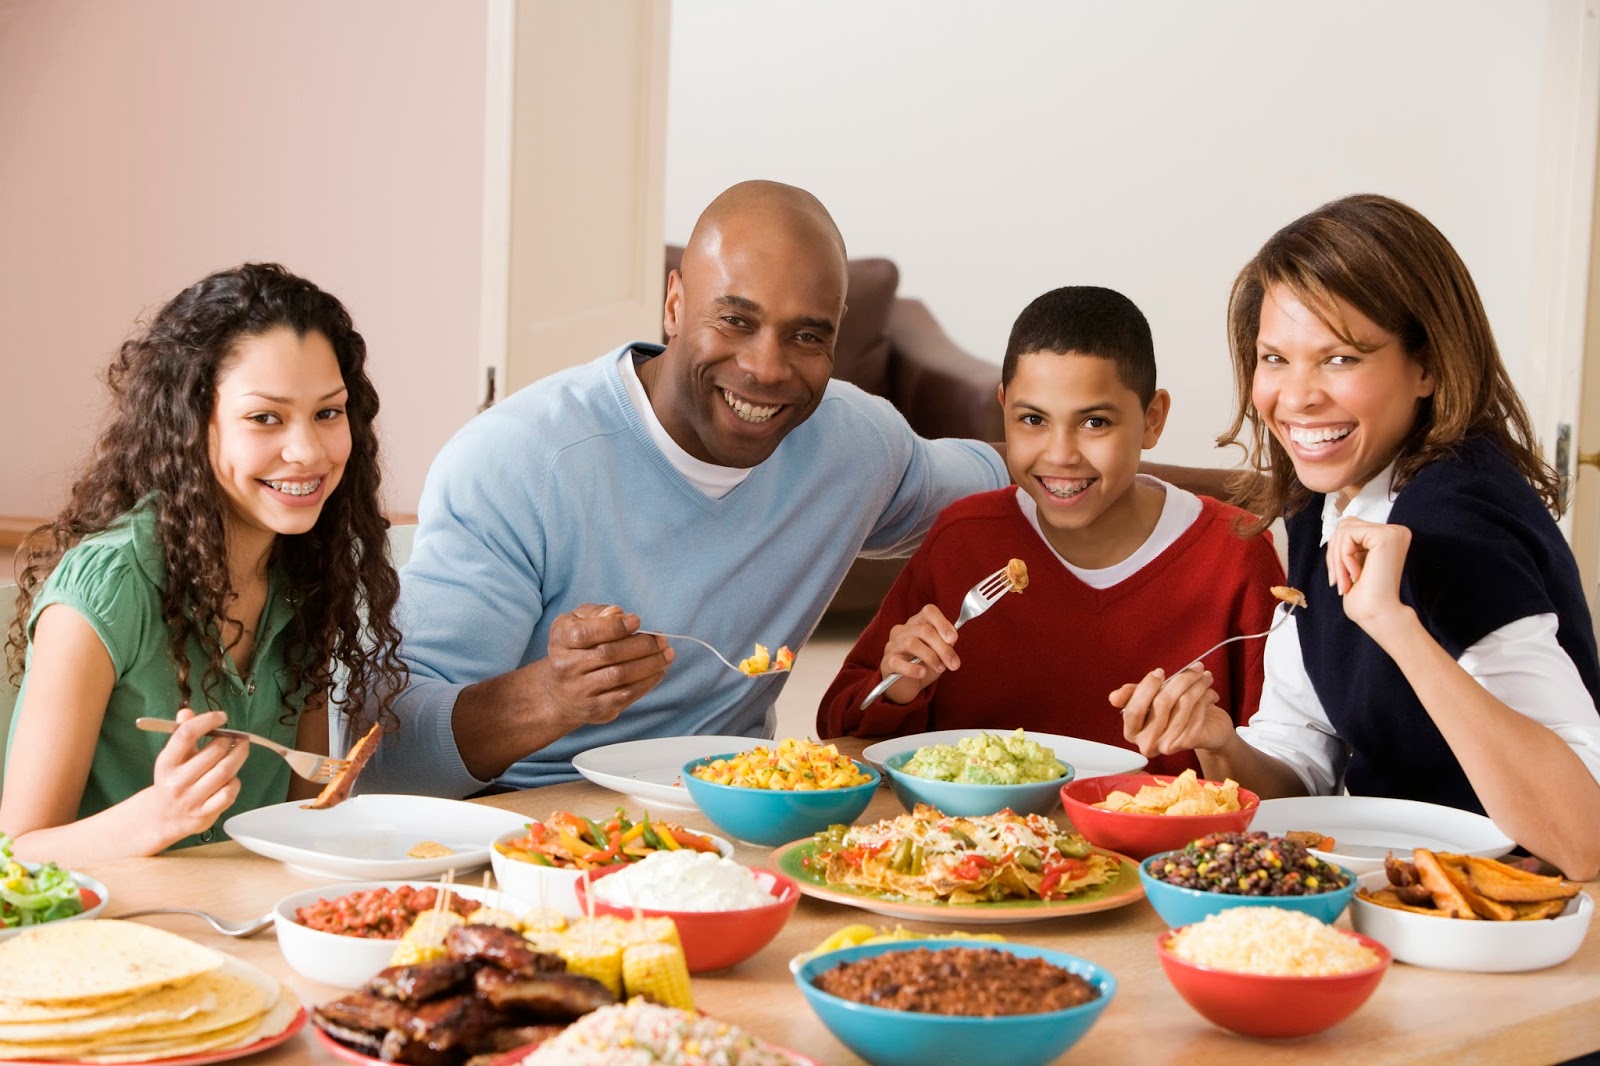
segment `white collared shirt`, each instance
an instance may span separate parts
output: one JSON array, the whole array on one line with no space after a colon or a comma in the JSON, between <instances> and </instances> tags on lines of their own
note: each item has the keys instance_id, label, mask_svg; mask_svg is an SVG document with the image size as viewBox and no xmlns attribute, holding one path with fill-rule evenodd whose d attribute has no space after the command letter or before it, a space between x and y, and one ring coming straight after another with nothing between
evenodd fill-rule
<instances>
[{"instance_id":1,"label":"white collared shirt","mask_svg":"<svg viewBox=\"0 0 1600 1066\"><path fill-rule=\"evenodd\" d=\"M1552 730L1573 749L1596 780L1600 782L1600 719L1595 715L1594 701L1574 663L1557 641L1558 617L1553 612L1520 618L1488 634L1463 652L1457 661L1467 673L1508 706ZM1254 747L1291 766L1313 796L1332 793L1345 752L1305 670L1294 616L1265 639L1263 688L1259 711L1238 734ZM1360 489L1341 514L1335 493L1325 496L1321 544L1325 546L1342 517L1355 517L1375 523L1387 523L1395 499L1392 464Z\"/></svg>"}]
</instances>

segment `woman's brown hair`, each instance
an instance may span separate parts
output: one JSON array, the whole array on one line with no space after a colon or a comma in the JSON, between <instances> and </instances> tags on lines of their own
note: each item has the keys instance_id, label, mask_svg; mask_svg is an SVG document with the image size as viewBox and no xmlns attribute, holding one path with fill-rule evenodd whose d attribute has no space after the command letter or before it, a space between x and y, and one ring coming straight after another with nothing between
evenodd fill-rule
<instances>
[{"instance_id":1,"label":"woman's brown hair","mask_svg":"<svg viewBox=\"0 0 1600 1066\"><path fill-rule=\"evenodd\" d=\"M1240 478L1236 493L1259 519L1255 530L1306 505L1312 494L1297 479L1291 459L1251 404L1262 303L1269 289L1281 285L1346 343L1363 350L1337 312L1336 300L1344 301L1401 342L1406 354L1420 363L1436 383L1432 396L1423 400L1411 433L1402 443L1395 465L1394 488L1399 490L1425 465L1449 454L1466 437L1482 434L1499 444L1553 512L1557 507L1559 478L1539 455L1529 416L1504 367L1478 292L1463 261L1442 233L1417 211L1388 197L1354 195L1324 205L1279 230L1242 269L1233 286L1228 309L1228 328L1236 385L1236 416L1218 444L1239 444L1247 450L1250 467Z\"/></svg>"},{"instance_id":2,"label":"woman's brown hair","mask_svg":"<svg viewBox=\"0 0 1600 1066\"><path fill-rule=\"evenodd\" d=\"M161 604L170 654L186 704L197 706L186 648L194 640L210 660L198 689L210 694L223 675L226 651L240 636L240 626L227 620L232 591L224 537L224 503L209 454L209 430L219 377L228 369L239 340L285 327L300 337L315 331L330 341L348 394L346 409L352 447L342 479L308 533L275 538L272 561L287 577L283 592L294 606L287 647L288 691L304 706L317 706L330 695L338 671L346 713L356 717L371 698L383 719L405 675L397 653L400 635L392 620L399 582L387 552L387 521L380 506L380 457L374 423L380 404L365 370L366 346L340 301L275 264L249 264L210 275L177 295L122 345L107 373L113 412L64 508L51 523L31 532L19 551L19 595L5 644L11 680L21 677L28 643L27 624L34 599L67 550L89 536L105 530L148 497L167 576Z\"/></svg>"}]
</instances>

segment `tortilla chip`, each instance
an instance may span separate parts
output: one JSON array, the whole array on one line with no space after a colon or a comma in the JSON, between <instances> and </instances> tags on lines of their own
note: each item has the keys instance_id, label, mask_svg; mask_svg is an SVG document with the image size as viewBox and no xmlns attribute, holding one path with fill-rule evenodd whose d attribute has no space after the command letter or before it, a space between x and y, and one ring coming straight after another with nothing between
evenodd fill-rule
<instances>
[{"instance_id":1,"label":"tortilla chip","mask_svg":"<svg viewBox=\"0 0 1600 1066\"><path fill-rule=\"evenodd\" d=\"M420 842L407 851L407 856L411 858L424 859L438 858L455 854L454 850L443 844L428 839Z\"/></svg>"},{"instance_id":2,"label":"tortilla chip","mask_svg":"<svg viewBox=\"0 0 1600 1066\"><path fill-rule=\"evenodd\" d=\"M106 919L95 919L55 924L42 924L0 944L0 998L47 1004L150 991L193 979L222 966L225 956L175 934L134 922Z\"/></svg>"}]
</instances>

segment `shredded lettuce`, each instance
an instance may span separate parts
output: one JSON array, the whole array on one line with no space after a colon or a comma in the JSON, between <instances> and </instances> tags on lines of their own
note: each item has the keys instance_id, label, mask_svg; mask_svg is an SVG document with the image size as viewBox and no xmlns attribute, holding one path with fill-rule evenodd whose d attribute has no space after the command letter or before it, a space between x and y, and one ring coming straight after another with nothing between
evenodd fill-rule
<instances>
[{"instance_id":1,"label":"shredded lettuce","mask_svg":"<svg viewBox=\"0 0 1600 1066\"><path fill-rule=\"evenodd\" d=\"M38 924L79 914L85 909L78 887L68 872L53 863L45 863L32 870L12 858L11 837L0 831L0 928L14 928Z\"/></svg>"}]
</instances>

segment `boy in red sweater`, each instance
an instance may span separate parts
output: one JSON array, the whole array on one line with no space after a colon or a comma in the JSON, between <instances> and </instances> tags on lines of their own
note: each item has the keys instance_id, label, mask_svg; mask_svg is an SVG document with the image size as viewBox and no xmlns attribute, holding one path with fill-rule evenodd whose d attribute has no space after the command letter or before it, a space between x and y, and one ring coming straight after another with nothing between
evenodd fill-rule
<instances>
[{"instance_id":1,"label":"boy in red sweater","mask_svg":"<svg viewBox=\"0 0 1600 1066\"><path fill-rule=\"evenodd\" d=\"M1015 486L961 499L943 512L851 652L818 708L818 736L885 736L948 728L1035 729L1131 748L1107 693L1158 666L1174 671L1223 638L1268 629L1276 602L1269 589L1285 579L1268 537L1241 538L1235 530L1244 512L1138 473L1141 452L1156 445L1167 417L1170 396L1158 388L1149 323L1131 300L1109 289L1076 285L1047 292L1023 310L1009 336L998 396L1005 414L1006 462ZM1242 725L1258 705L1262 681L1262 641L1241 641L1209 656L1210 688L1194 698L1218 699ZM958 635L951 623L968 588L1015 557L1026 563L1030 581L1023 595L1008 594ZM1200 764L1191 751L1151 759L1151 772L1174 773ZM865 694L892 672L903 675L878 702L862 710Z\"/></svg>"}]
</instances>

